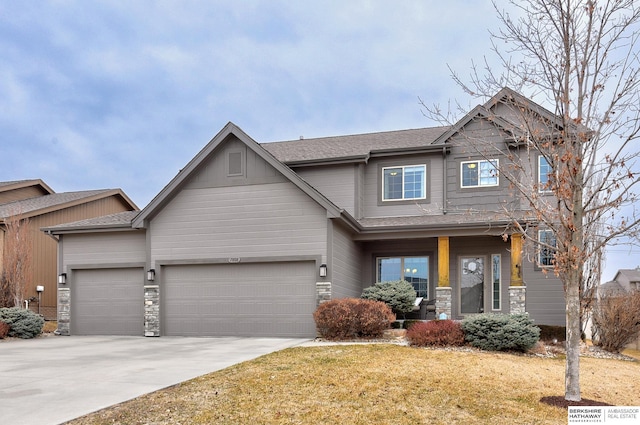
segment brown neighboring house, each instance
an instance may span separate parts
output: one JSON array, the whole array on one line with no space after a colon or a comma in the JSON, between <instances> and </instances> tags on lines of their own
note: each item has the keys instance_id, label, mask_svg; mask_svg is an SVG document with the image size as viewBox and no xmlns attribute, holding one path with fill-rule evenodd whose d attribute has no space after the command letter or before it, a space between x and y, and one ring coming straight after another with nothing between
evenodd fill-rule
<instances>
[{"instance_id":1,"label":"brown neighboring house","mask_svg":"<svg viewBox=\"0 0 640 425\"><path fill-rule=\"evenodd\" d=\"M33 282L27 284L27 299L31 298L30 308L41 313L48 319L56 319L57 293L57 244L54 238L38 230L44 227L126 211L138 211L137 207L121 189L109 189L56 193L40 179L0 182L0 273L3 268L3 257L5 242L6 221L11 217L18 216L22 219L28 219L31 225L32 245ZM44 291L41 295L40 305L36 302L37 298L36 285L44 286Z\"/></svg>"}]
</instances>

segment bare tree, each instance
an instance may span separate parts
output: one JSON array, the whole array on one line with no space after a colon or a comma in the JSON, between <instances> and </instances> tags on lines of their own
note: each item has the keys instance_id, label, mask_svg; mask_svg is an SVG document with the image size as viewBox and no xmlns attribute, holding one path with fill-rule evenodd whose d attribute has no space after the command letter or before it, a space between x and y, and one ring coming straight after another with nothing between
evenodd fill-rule
<instances>
[{"instance_id":1,"label":"bare tree","mask_svg":"<svg viewBox=\"0 0 640 425\"><path fill-rule=\"evenodd\" d=\"M21 219L20 214L14 214L4 220L4 243L5 241L3 256L2 268L0 276L0 307L17 307L21 305L25 298L27 285L32 281L32 247L30 231L30 223L28 218Z\"/></svg>"},{"instance_id":2,"label":"bare tree","mask_svg":"<svg viewBox=\"0 0 640 425\"><path fill-rule=\"evenodd\" d=\"M506 178L527 207L537 226L548 229L551 233L539 233L528 227L514 209L505 209L504 213L514 218L514 231L523 233L538 252L552 253L551 268L562 282L565 290L567 337L567 351L565 375L565 399L580 401L579 362L581 327L581 312L590 307L593 287L599 282L603 248L622 239L637 241L640 219L634 203L638 200L639 169L637 141L640 129L640 72L638 48L640 5L632 0L508 0L508 11L493 2L502 28L491 34L499 65L494 67L485 59L483 68L473 65L468 85L454 71L453 78L469 95L489 96L508 85L547 108L525 107L515 95L511 104L513 145L504 151L508 164L500 163L499 175ZM548 171L545 179L537 179L532 152L541 154ZM427 117L449 122L451 114L425 105ZM470 138L466 141L480 153L485 151L480 141Z\"/></svg>"}]
</instances>

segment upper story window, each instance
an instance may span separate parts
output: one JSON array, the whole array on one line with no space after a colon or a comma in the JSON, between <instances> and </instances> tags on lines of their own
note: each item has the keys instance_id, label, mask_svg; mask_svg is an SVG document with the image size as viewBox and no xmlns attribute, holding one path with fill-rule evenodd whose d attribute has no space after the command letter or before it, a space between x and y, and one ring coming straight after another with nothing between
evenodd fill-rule
<instances>
[{"instance_id":1,"label":"upper story window","mask_svg":"<svg viewBox=\"0 0 640 425\"><path fill-rule=\"evenodd\" d=\"M382 170L382 200L386 201L426 199L426 165L412 165L408 166L384 167Z\"/></svg>"},{"instance_id":2,"label":"upper story window","mask_svg":"<svg viewBox=\"0 0 640 425\"><path fill-rule=\"evenodd\" d=\"M485 160L465 161L461 163L461 187L464 188L483 187L498 186L499 183L498 174L499 159L492 159L490 160Z\"/></svg>"},{"instance_id":3,"label":"upper story window","mask_svg":"<svg viewBox=\"0 0 640 425\"><path fill-rule=\"evenodd\" d=\"M548 192L551 190L549 186L549 177L552 171L551 167L546 158L542 154L538 158L538 192Z\"/></svg>"},{"instance_id":4,"label":"upper story window","mask_svg":"<svg viewBox=\"0 0 640 425\"><path fill-rule=\"evenodd\" d=\"M555 262L555 249L551 248L557 246L556 238L552 230L538 230L538 240L541 244L538 250L538 262L539 266L544 267L553 266Z\"/></svg>"}]
</instances>

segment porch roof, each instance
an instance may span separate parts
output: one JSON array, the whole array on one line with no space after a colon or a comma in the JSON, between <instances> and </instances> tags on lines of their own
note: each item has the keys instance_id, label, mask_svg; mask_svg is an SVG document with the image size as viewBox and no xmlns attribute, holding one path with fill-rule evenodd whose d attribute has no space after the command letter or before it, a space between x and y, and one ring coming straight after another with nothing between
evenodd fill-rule
<instances>
[{"instance_id":1,"label":"porch roof","mask_svg":"<svg viewBox=\"0 0 640 425\"><path fill-rule=\"evenodd\" d=\"M392 217L370 218L364 218L357 220L360 228L358 230L361 235L368 235L385 233L389 234L394 233L405 234L409 231L412 236L418 236L425 237L441 235L481 235L500 236L510 231L515 218L506 216L502 214L495 214L484 212L475 212L473 213L463 213L440 215L427 215ZM523 214L517 222L530 221Z\"/></svg>"}]
</instances>

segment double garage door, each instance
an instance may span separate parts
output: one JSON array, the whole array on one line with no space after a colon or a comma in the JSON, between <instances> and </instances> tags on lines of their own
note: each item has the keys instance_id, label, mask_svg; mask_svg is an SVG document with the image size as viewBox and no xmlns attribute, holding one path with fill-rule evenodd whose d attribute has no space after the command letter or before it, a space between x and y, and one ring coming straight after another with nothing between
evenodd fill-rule
<instances>
[{"instance_id":1,"label":"double garage door","mask_svg":"<svg viewBox=\"0 0 640 425\"><path fill-rule=\"evenodd\" d=\"M316 328L312 317L315 307L315 262L302 262L169 266L163 267L161 293L161 327L163 335L202 336L262 336L285 337L314 337Z\"/></svg>"},{"instance_id":2,"label":"double garage door","mask_svg":"<svg viewBox=\"0 0 640 425\"><path fill-rule=\"evenodd\" d=\"M315 307L315 262L296 262L266 263L164 266L156 282L160 287L160 298L161 334L169 336L253 336L276 337L314 337L316 328L312 317ZM74 272L72 296L72 316L71 333L78 335L135 335L140 336L144 334L144 270L140 268L80 270Z\"/></svg>"}]
</instances>

